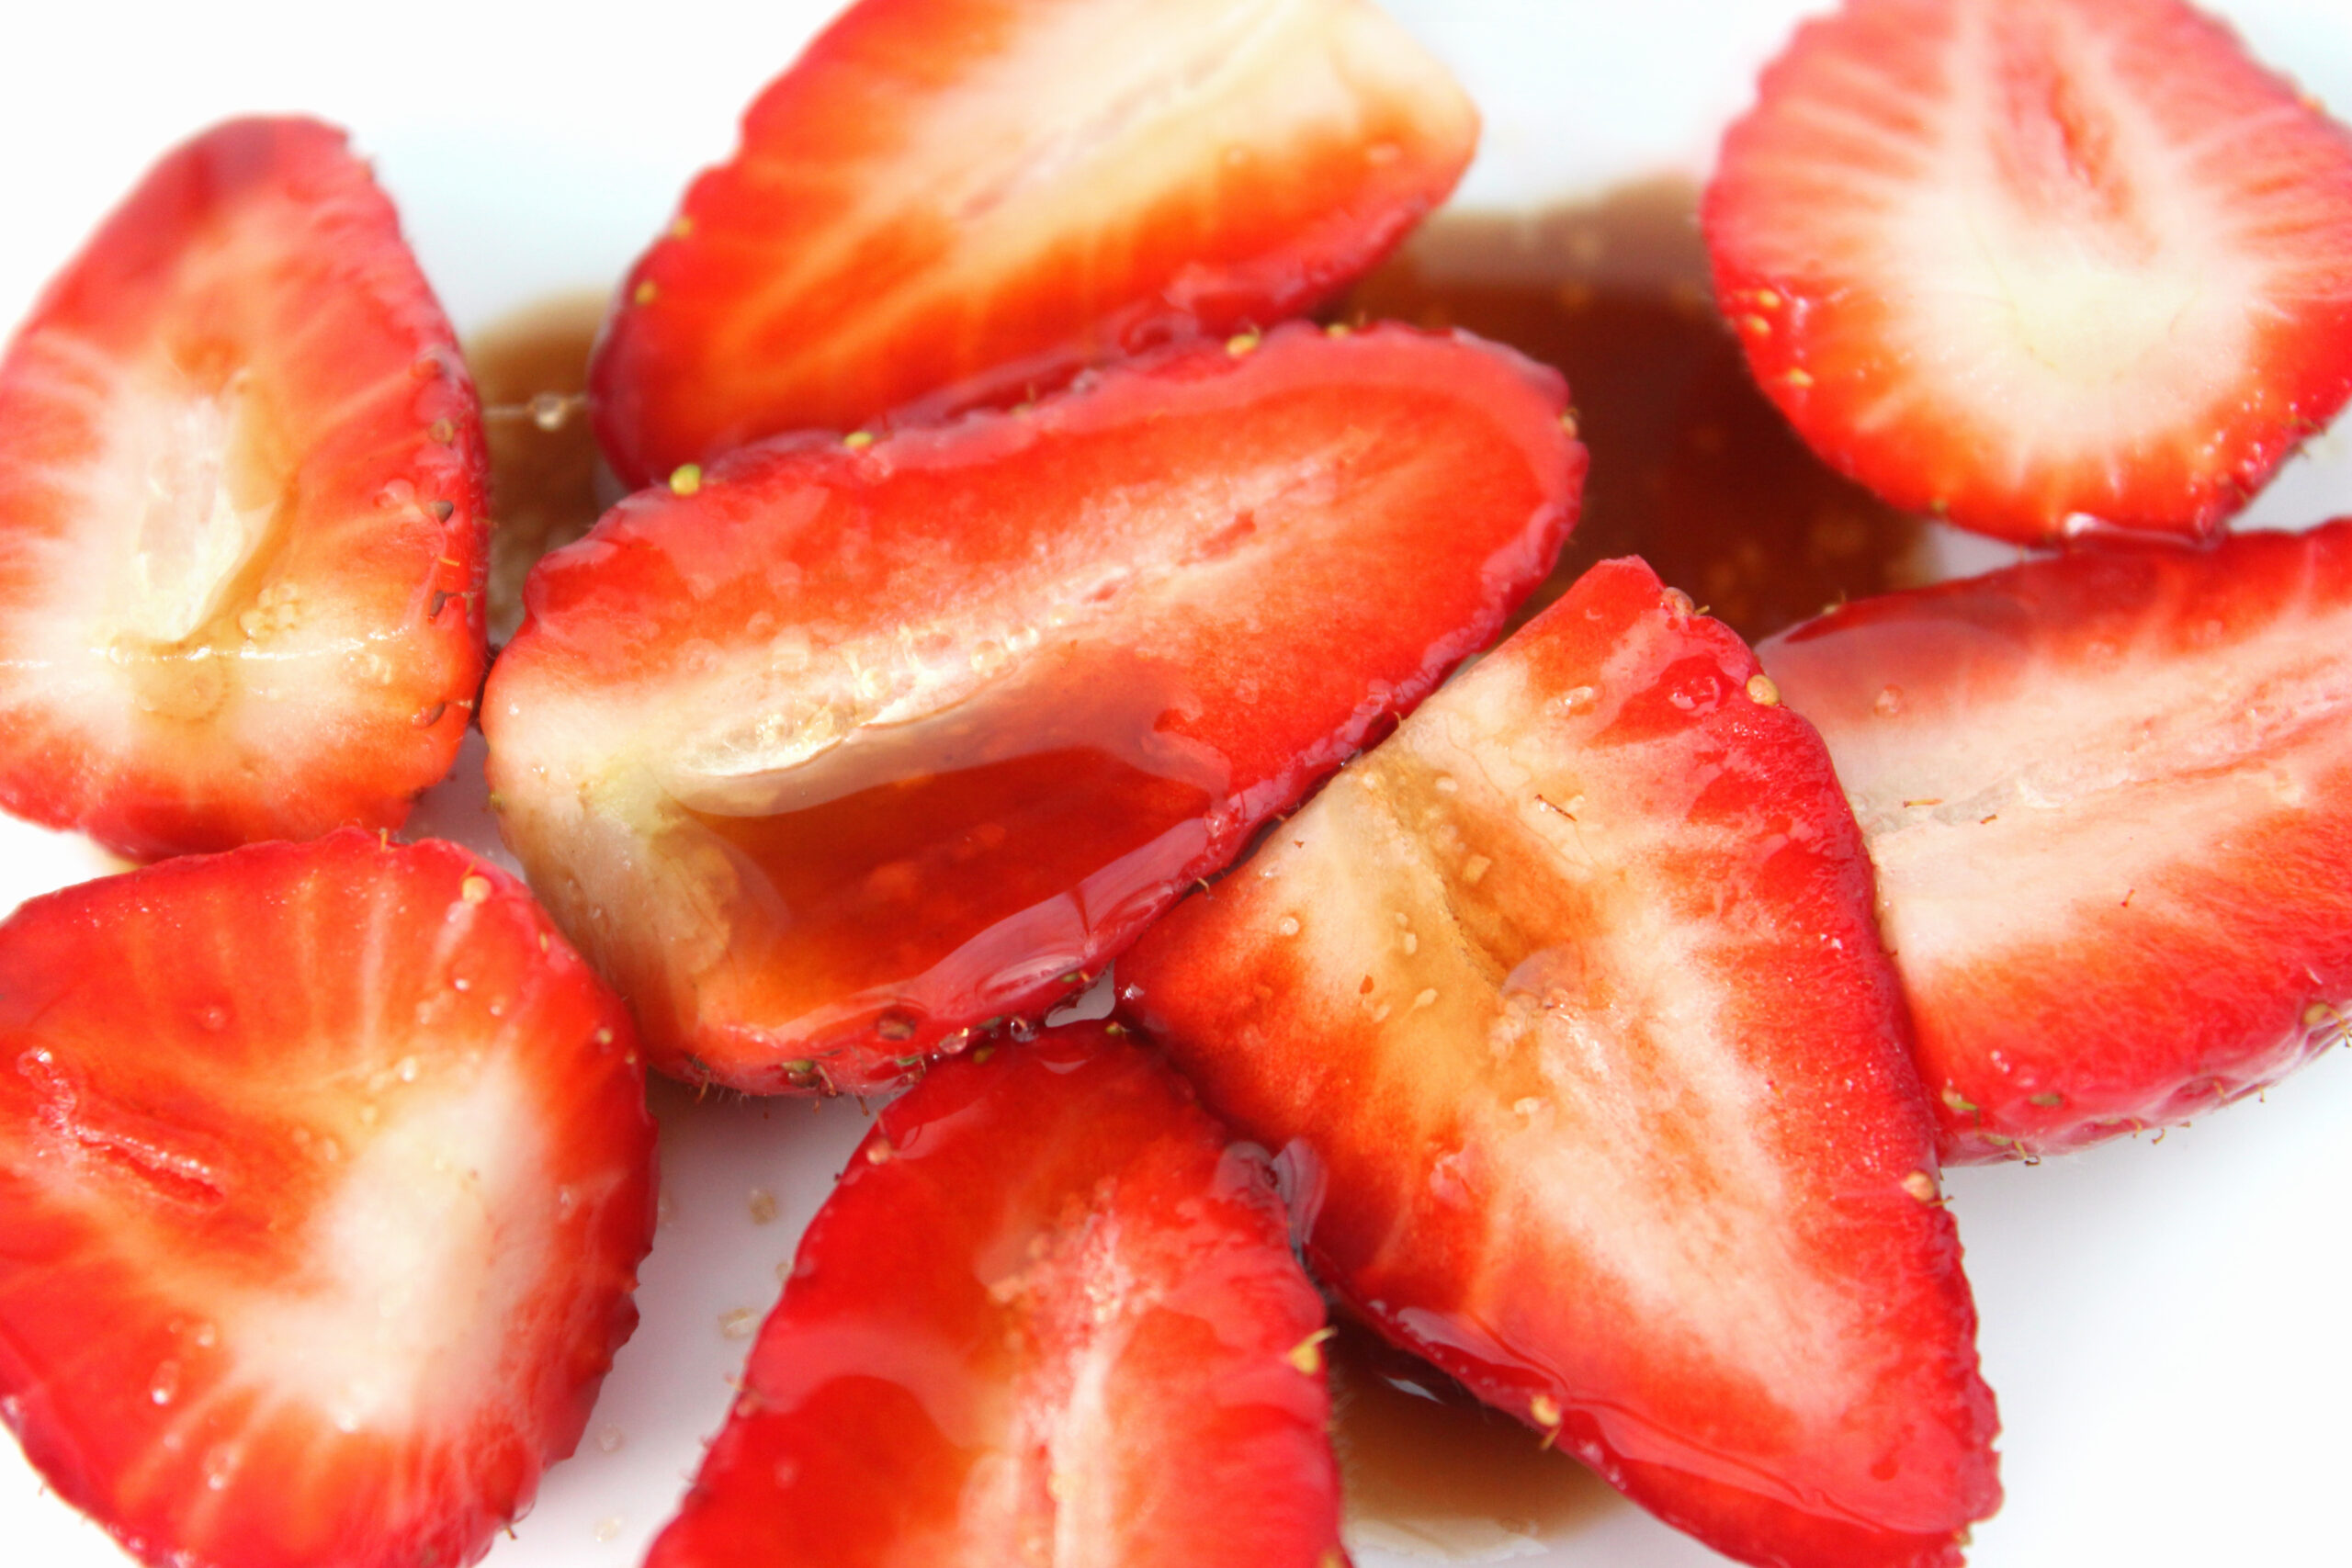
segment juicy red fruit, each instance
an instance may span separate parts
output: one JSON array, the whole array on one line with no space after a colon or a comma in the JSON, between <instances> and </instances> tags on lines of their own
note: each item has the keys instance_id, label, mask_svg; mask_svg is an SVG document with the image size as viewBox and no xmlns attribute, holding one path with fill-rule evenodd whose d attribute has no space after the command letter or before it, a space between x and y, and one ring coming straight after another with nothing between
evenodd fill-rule
<instances>
[{"instance_id":1,"label":"juicy red fruit","mask_svg":"<svg viewBox=\"0 0 2352 1568\"><path fill-rule=\"evenodd\" d=\"M341 825L397 826L415 794L446 774L463 733L486 657L478 593L483 549L485 465L477 402L450 330L400 234L395 212L338 131L311 120L253 120L222 124L167 155L50 288L0 364L0 804L47 826L79 828L136 859L322 833Z\"/></svg>"},{"instance_id":2,"label":"juicy red fruit","mask_svg":"<svg viewBox=\"0 0 2352 1568\"><path fill-rule=\"evenodd\" d=\"M1740 333L1759 383L1823 457L1898 504L2021 542L2048 541L2100 529L2210 535L2352 393L2352 135L2248 57L2226 27L2172 0L1853 0L1833 17L1807 24L1763 77L1756 108L1728 132L1703 210L1721 305Z\"/></svg>"},{"instance_id":3,"label":"juicy red fruit","mask_svg":"<svg viewBox=\"0 0 2352 1568\"><path fill-rule=\"evenodd\" d=\"M1851 604L1772 640L1760 651L1791 703L1820 725L1876 861L1881 917L1917 1023L1920 1071L1938 1104L1947 1158L1977 1160L2052 1153L2183 1119L2270 1083L2343 1035L2341 1005L2352 998L2352 521L2301 536L2247 534L2203 552L2153 549L2072 557Z\"/></svg>"},{"instance_id":4,"label":"juicy red fruit","mask_svg":"<svg viewBox=\"0 0 2352 1568\"><path fill-rule=\"evenodd\" d=\"M808 438L755 446L679 485L626 502L583 543L545 559L528 587L529 619L495 670L483 716L502 827L553 910L633 1002L661 1066L750 1090L863 1090L892 1083L995 1018L1042 1009L1107 962L1178 895L1489 637L1553 558L1573 515L1583 455L1561 429L1558 378L1496 348L1388 328L1339 337L1297 325L1240 354L1206 344L1113 370L1032 410L863 444Z\"/></svg>"},{"instance_id":5,"label":"juicy red fruit","mask_svg":"<svg viewBox=\"0 0 2352 1568\"><path fill-rule=\"evenodd\" d=\"M258 1568L398 1568L472 1562L530 1501L545 1464L572 1450L610 1358L634 1325L633 1271L650 1241L652 1131L627 1015L513 879L449 844L394 845L352 832L181 860L33 900L0 931L0 1411L51 1486L146 1562Z\"/></svg>"},{"instance_id":6,"label":"juicy red fruit","mask_svg":"<svg viewBox=\"0 0 2352 1568\"><path fill-rule=\"evenodd\" d=\"M1229 1143L1163 1064L1093 1023L944 1065L883 1113L803 1239L792 1275L751 1357L741 1395L680 1512L650 1552L648 1568L741 1568L823 1562L830 1568L985 1568L1046 1560L1073 1568L1183 1568L1245 1562L1256 1568L1340 1568L1338 1483L1319 1353L1323 1304L1291 1254L1284 1213L1263 1153Z\"/></svg>"},{"instance_id":7,"label":"juicy red fruit","mask_svg":"<svg viewBox=\"0 0 2352 1568\"><path fill-rule=\"evenodd\" d=\"M1938 1185L1932 1122L1908 1057L1900 996L1871 925L1868 862L1817 736L1778 701L1739 640L1633 560L1605 563L1340 775L1213 889L1184 902L1120 962L1123 1001L1235 1128L1295 1160L1309 1220L1308 1263L1354 1314L1583 1458L1639 1503L1736 1558L1771 1564L1955 1564L1966 1526L1996 1506L1993 1400L1977 1375L1973 1306Z\"/></svg>"},{"instance_id":8,"label":"juicy red fruit","mask_svg":"<svg viewBox=\"0 0 2352 1568\"><path fill-rule=\"evenodd\" d=\"M1476 116L1442 66L1366 0L1312 0L1273 6L1240 0L867 0L846 12L747 110L736 155L696 179L670 231L639 263L618 293L591 377L599 437L616 470L639 484L764 435L801 429L851 430L892 413L911 419L1036 395L1086 365L1200 333L1217 336L1303 313L1365 270L1451 189L1474 149Z\"/></svg>"}]
</instances>

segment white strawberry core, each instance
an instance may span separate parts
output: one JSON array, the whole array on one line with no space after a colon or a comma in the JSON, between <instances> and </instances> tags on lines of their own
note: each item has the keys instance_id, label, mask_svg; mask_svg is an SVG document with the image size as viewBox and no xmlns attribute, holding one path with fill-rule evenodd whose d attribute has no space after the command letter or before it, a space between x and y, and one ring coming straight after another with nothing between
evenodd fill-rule
<instances>
[{"instance_id":1,"label":"white strawberry core","mask_svg":"<svg viewBox=\"0 0 2352 1568\"><path fill-rule=\"evenodd\" d=\"M350 1156L350 1168L331 1201L311 1217L304 1254L311 1267L297 1289L256 1298L229 1319L229 1345L244 1378L273 1398L310 1402L341 1431L401 1432L431 1419L442 1390L453 1410L474 1407L498 1382L500 1355L512 1329L511 1316L546 1277L545 1237L554 1233L540 1107L526 1080L511 1064L492 1060L466 1081L416 1083L380 1102L388 1117Z\"/></svg>"},{"instance_id":2,"label":"white strawberry core","mask_svg":"<svg viewBox=\"0 0 2352 1568\"><path fill-rule=\"evenodd\" d=\"M242 570L271 535L278 508L273 489L232 469L245 378L242 375L216 392L154 387L145 397L122 399L113 431L118 450L98 470L119 475L139 491L120 497L118 516L133 525L125 542L129 554L119 572L104 574L119 587L109 616L119 637L141 648L177 644L196 635L219 616Z\"/></svg>"},{"instance_id":3,"label":"white strawberry core","mask_svg":"<svg viewBox=\"0 0 2352 1568\"><path fill-rule=\"evenodd\" d=\"M2143 642L2094 647L2088 658L2015 669L2007 681L1957 681L1943 709L1926 711L1913 693L1890 715L1836 726L1838 764L1877 863L1883 923L1917 989L1945 966L1963 973L2006 952L2068 951L2087 920L2130 904L2144 916L2168 908L2169 888L2228 861L2254 826L2325 796L2328 778L2352 767L2352 738L2338 718L2352 703L2352 675L2336 651L2352 640L2352 610L2304 603L2282 607L2253 634L2224 642L2218 620L2196 657L2183 657L2177 626L2153 624ZM2031 867L2033 897L2019 897L2018 867ZM2186 919L2208 919L2195 900L2178 907Z\"/></svg>"},{"instance_id":4,"label":"white strawberry core","mask_svg":"<svg viewBox=\"0 0 2352 1568\"><path fill-rule=\"evenodd\" d=\"M2044 463L2105 446L2125 460L2133 443L2175 427L2227 395L2242 376L2256 327L2249 309L2270 287L2264 248L2241 232L2244 218L2228 200L2228 143L2183 147L2161 124L2114 60L2115 40L2054 6L2035 28L1962 6L1950 109L1932 118L1933 134L1898 173L1860 182L1881 204L1889 274L1918 280L1893 317L1896 355L1913 367L1874 420L1919 417L1898 407L1921 396L1969 405L2018 443L2000 456L2018 479Z\"/></svg>"}]
</instances>

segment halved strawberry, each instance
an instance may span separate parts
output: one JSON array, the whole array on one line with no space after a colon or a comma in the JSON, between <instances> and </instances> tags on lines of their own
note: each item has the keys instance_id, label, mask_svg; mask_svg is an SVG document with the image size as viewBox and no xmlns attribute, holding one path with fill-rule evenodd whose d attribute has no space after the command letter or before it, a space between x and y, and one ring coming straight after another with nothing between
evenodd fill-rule
<instances>
[{"instance_id":1,"label":"halved strawberry","mask_svg":"<svg viewBox=\"0 0 2352 1568\"><path fill-rule=\"evenodd\" d=\"M542 561L526 590L528 619L493 671L483 716L502 828L553 911L631 1000L660 1066L752 1091L869 1089L901 1080L933 1051L961 1049L975 1025L1049 1004L1122 950L1167 905L1487 638L1550 562L1573 516L1583 455L1560 427L1560 381L1504 350L1392 328L1332 337L1301 324L1243 352L1202 344L1111 370L1032 409L864 443L810 436L763 444L621 504L585 540Z\"/></svg>"},{"instance_id":2,"label":"halved strawberry","mask_svg":"<svg viewBox=\"0 0 2352 1568\"><path fill-rule=\"evenodd\" d=\"M0 806L50 826L77 828L137 859L401 821L412 796L447 773L464 731L485 658L481 585L486 469L477 402L448 326L402 240L391 207L338 131L309 119L224 123L167 155L50 288L0 364Z\"/></svg>"},{"instance_id":3,"label":"halved strawberry","mask_svg":"<svg viewBox=\"0 0 2352 1568\"><path fill-rule=\"evenodd\" d=\"M0 931L0 1414L54 1489L148 1562L247 1568L396 1568L470 1562L531 1499L545 1463L571 1451L611 1356L634 1325L633 1273L650 1239L652 1133L627 1015L513 879L447 843L398 845L350 829L311 843L260 845L93 882L26 904Z\"/></svg>"},{"instance_id":4,"label":"halved strawberry","mask_svg":"<svg viewBox=\"0 0 2352 1568\"><path fill-rule=\"evenodd\" d=\"M1339 1495L1321 1357L1323 1303L1291 1252L1286 1214L1263 1152L1231 1143L1162 1062L1092 1023L944 1065L884 1111L803 1239L793 1273L751 1357L741 1393L677 1517L654 1545L647 1568L1003 1568L1030 1562L1108 1568L1340 1568Z\"/></svg>"},{"instance_id":5,"label":"halved strawberry","mask_svg":"<svg viewBox=\"0 0 2352 1568\"><path fill-rule=\"evenodd\" d=\"M1355 1314L1587 1460L1638 1502L1736 1558L1773 1564L1956 1564L1956 1539L1996 1506L1993 1401L1976 1373L1973 1308L1939 1190L1932 1121L1909 1059L1896 985L1871 926L1868 862L1817 736L1782 706L1739 640L1632 559L1605 563L1337 778L1212 890L1182 904L1121 961L1122 999L1237 1129L1296 1158L1311 1219L1308 1262Z\"/></svg>"},{"instance_id":6,"label":"halved strawberry","mask_svg":"<svg viewBox=\"0 0 2352 1568\"><path fill-rule=\"evenodd\" d=\"M2176 1121L2270 1083L2344 1034L2341 1005L2352 1000L2352 519L2301 536L2246 534L2205 553L2157 548L2067 558L1849 605L1766 643L1761 655L1791 704L1820 726L1876 861L1881 919L1916 1021L1921 1075L1938 1099L1947 1158L2048 1153Z\"/></svg>"},{"instance_id":7,"label":"halved strawberry","mask_svg":"<svg viewBox=\"0 0 2352 1568\"><path fill-rule=\"evenodd\" d=\"M1476 112L1442 66L1366 0L865 0L844 14L748 109L735 158L698 177L670 230L623 282L591 376L599 435L616 470L639 484L772 433L853 429L896 411L916 418L1035 395L1090 363L1202 333L1219 336L1306 311L1375 262L1458 179L1476 140Z\"/></svg>"},{"instance_id":8,"label":"halved strawberry","mask_svg":"<svg viewBox=\"0 0 2352 1568\"><path fill-rule=\"evenodd\" d=\"M2038 542L2105 528L2209 535L2352 392L2352 135L2247 57L2229 28L2172 0L1850 0L1836 16L1806 24L1763 77L1757 107L1727 134L1703 209L1720 305L1739 331L1760 384L1824 457L1894 502L2001 536Z\"/></svg>"}]
</instances>

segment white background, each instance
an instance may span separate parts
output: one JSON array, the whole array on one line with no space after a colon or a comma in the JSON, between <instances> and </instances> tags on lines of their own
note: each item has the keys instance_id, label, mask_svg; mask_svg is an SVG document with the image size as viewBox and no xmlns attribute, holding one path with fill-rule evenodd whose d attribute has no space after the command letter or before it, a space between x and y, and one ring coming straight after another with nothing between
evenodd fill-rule
<instances>
[{"instance_id":1,"label":"white background","mask_svg":"<svg viewBox=\"0 0 2352 1568\"><path fill-rule=\"evenodd\" d=\"M2037 1167L1956 1172L1951 1183L1982 1312L1984 1366L2002 1402L2007 1509L1976 1533L1979 1568L2115 1562L2291 1564L2352 1562L2339 1502L2352 1467L2352 1342L2341 1325L2352 1276L2352 1069L2335 1055L2269 1095L2189 1129ZM17 6L0 28L9 79L0 115L0 321L17 319L42 281L165 145L233 112L310 111L350 126L400 204L424 265L463 332L555 291L607 285L662 223L688 175L731 146L733 116L829 8L786 0L754 6L667 0L629 7L212 3L167 6ZM663 1088L669 1214L645 1273L643 1330L623 1355L579 1458L549 1473L539 1507L489 1559L494 1568L601 1568L637 1562L690 1472L795 1235L864 1124L854 1104L695 1104ZM1668 168L1702 173L1713 137L1801 6L1775 0L1398 0L1393 8L1453 63L1487 115L1487 141L1460 200L1486 208L1533 204ZM2352 117L2352 8L2342 0L2235 0L2227 6L2263 55ZM0 1442L0 1560L46 1568L119 1568L112 1544L54 1502ZM1541 1562L1650 1568L1720 1561L1623 1504L1585 1512ZM2352 446L2342 428L2262 502L2264 517L2291 526L2352 509ZM85 845L0 822L0 905L105 867ZM476 748L415 828L485 843ZM779 1217L755 1224L747 1199L754 1187L777 1195ZM1366 1550L1366 1568L1404 1561Z\"/></svg>"}]
</instances>

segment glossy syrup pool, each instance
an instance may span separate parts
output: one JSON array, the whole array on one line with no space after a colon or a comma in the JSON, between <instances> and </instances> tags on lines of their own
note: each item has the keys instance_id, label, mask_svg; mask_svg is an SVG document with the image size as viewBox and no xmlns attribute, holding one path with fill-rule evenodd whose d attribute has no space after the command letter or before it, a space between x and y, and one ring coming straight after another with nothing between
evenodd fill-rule
<instances>
[{"instance_id":1,"label":"glossy syrup pool","mask_svg":"<svg viewBox=\"0 0 2352 1568\"><path fill-rule=\"evenodd\" d=\"M1750 380L1737 343L1713 310L1693 183L1664 179L1621 187L1591 202L1526 214L1440 213L1350 296L1340 314L1399 320L1431 328L1459 328L1507 344L1565 372L1590 463L1581 517L1555 572L1519 614L1528 619L1597 560L1633 554L1751 641L1841 602L1926 581L1933 567L1922 524L1891 509L1816 459Z\"/></svg>"},{"instance_id":2,"label":"glossy syrup pool","mask_svg":"<svg viewBox=\"0 0 2352 1568\"><path fill-rule=\"evenodd\" d=\"M1936 568L1924 525L1887 508L1814 458L1748 378L1736 342L1712 309L1692 184L1658 180L1531 215L1440 214L1330 314L1468 329L1564 370L1591 459L1581 520L1558 568L1518 618L1549 603L1594 560L1634 553L1752 640L1842 601L1925 581ZM887 743L827 785L822 769L802 778L805 804L780 813L684 809L681 827L722 846L738 879L737 919L767 964L836 988L873 975L873 931L934 958L1085 879L1087 866L1119 865L1198 816L1220 784L1212 766L1139 750L1157 714L1116 716L1109 748L1051 703L984 701ZM1493 1558L1565 1538L1625 1505L1596 1475L1432 1372L1349 1327L1331 1344L1336 1430L1355 1544L1420 1557ZM539 553L583 532L599 512L594 441L578 398L603 299L555 299L499 323L468 345L492 417L493 624L511 631L521 579ZM1086 897L1060 912L1084 924ZM1119 891L1098 882L1094 904Z\"/></svg>"}]
</instances>

